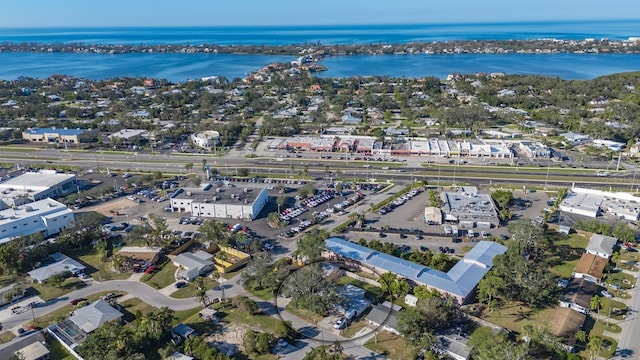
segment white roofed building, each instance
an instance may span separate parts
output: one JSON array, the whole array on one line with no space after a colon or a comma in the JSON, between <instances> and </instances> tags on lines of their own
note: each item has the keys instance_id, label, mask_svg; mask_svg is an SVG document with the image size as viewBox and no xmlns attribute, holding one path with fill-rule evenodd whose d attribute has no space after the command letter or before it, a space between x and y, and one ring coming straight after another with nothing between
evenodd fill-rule
<instances>
[{"instance_id":1,"label":"white roofed building","mask_svg":"<svg viewBox=\"0 0 640 360\"><path fill-rule=\"evenodd\" d=\"M63 230L71 227L75 219L73 212L60 202L48 198L46 199L0 211L0 244L10 241L17 237L26 236L37 233L41 233L46 237L57 234Z\"/></svg>"}]
</instances>

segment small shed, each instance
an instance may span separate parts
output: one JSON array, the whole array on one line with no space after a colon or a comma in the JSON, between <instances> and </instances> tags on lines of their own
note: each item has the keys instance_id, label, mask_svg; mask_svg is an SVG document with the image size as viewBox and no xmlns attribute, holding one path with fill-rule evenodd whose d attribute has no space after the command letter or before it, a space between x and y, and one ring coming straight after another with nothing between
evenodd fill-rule
<instances>
[{"instance_id":1,"label":"small shed","mask_svg":"<svg viewBox=\"0 0 640 360\"><path fill-rule=\"evenodd\" d=\"M570 234L571 230L570 226L560 225L558 231L559 233L564 234L568 236Z\"/></svg>"}]
</instances>

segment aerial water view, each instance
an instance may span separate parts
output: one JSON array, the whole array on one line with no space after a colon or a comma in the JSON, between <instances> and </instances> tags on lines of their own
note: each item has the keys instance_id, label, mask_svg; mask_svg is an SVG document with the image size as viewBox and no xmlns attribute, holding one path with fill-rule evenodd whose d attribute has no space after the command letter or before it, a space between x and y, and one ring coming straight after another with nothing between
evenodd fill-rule
<instances>
[{"instance_id":1,"label":"aerial water view","mask_svg":"<svg viewBox=\"0 0 640 360\"><path fill-rule=\"evenodd\" d=\"M308 2L284 0L231 2L149 0L127 1L35 0L3 3L0 19L0 360L217 360L236 359L347 360L384 359L565 360L640 359L640 295L636 286L640 273L640 4L628 0L450 1L445 2L368 0Z\"/></svg>"}]
</instances>

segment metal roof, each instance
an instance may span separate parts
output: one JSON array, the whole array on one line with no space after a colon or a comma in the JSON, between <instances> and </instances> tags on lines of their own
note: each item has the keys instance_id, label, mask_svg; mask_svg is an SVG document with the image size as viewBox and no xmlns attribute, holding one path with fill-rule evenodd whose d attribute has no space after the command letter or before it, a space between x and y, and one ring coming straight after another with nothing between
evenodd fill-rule
<instances>
[{"instance_id":1,"label":"metal roof","mask_svg":"<svg viewBox=\"0 0 640 360\"><path fill-rule=\"evenodd\" d=\"M46 128L33 128L25 131L25 133L37 135L52 134L57 134L62 136L66 136L79 135L88 130L83 129L66 129Z\"/></svg>"},{"instance_id":2,"label":"metal roof","mask_svg":"<svg viewBox=\"0 0 640 360\"><path fill-rule=\"evenodd\" d=\"M504 253L507 248L503 245L494 242L484 241L479 242L474 248L447 273L440 271L396 257L376 251L340 238L333 237L326 240L326 248L330 251L342 256L382 270L395 273L407 279L439 289L445 292L466 298L475 288L479 282L490 269L494 257Z\"/></svg>"},{"instance_id":3,"label":"metal roof","mask_svg":"<svg viewBox=\"0 0 640 360\"><path fill-rule=\"evenodd\" d=\"M74 315L70 316L69 319L85 332L90 333L99 327L104 323L113 320L121 318L123 314L114 308L105 300L101 299L86 306L75 310Z\"/></svg>"},{"instance_id":4,"label":"metal roof","mask_svg":"<svg viewBox=\"0 0 640 360\"><path fill-rule=\"evenodd\" d=\"M86 267L75 260L64 255L60 253L55 253L50 256L55 261L50 264L33 270L27 273L34 279L39 282L43 282L53 275L67 271L74 273L82 272Z\"/></svg>"}]
</instances>

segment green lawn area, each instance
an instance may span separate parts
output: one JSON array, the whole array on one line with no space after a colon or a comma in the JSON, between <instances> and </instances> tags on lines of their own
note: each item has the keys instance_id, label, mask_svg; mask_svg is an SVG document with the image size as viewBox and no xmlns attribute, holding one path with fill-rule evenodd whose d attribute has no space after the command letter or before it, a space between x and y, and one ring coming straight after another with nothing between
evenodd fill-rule
<instances>
[{"instance_id":1,"label":"green lawn area","mask_svg":"<svg viewBox=\"0 0 640 360\"><path fill-rule=\"evenodd\" d=\"M312 312L308 310L295 307L290 303L285 307L287 309L286 310L295 315L311 323L316 324L320 321L323 317Z\"/></svg>"},{"instance_id":2,"label":"green lawn area","mask_svg":"<svg viewBox=\"0 0 640 360\"><path fill-rule=\"evenodd\" d=\"M561 234L555 234L551 233L553 244L556 248L554 256L554 264L550 269L552 273L563 278L571 278L573 271L589 241L587 238L576 234L572 234L567 237Z\"/></svg>"},{"instance_id":3,"label":"green lawn area","mask_svg":"<svg viewBox=\"0 0 640 360\"><path fill-rule=\"evenodd\" d=\"M160 269L155 272L151 274L144 274L141 279L141 281L157 289L163 288L175 282L175 274L176 268L170 260L168 260L159 266Z\"/></svg>"},{"instance_id":4,"label":"green lawn area","mask_svg":"<svg viewBox=\"0 0 640 360\"><path fill-rule=\"evenodd\" d=\"M636 283L635 277L629 274L621 272L618 272L607 275L603 280L607 283L614 283L619 285L625 289L630 289L634 287Z\"/></svg>"},{"instance_id":5,"label":"green lawn area","mask_svg":"<svg viewBox=\"0 0 640 360\"><path fill-rule=\"evenodd\" d=\"M224 304L219 303L214 306L223 322L228 323L232 323L242 325L257 331L265 332L273 334L277 337L276 331L278 327L279 319L275 317L259 314L251 315L234 307L228 302Z\"/></svg>"},{"instance_id":6,"label":"green lawn area","mask_svg":"<svg viewBox=\"0 0 640 360\"><path fill-rule=\"evenodd\" d=\"M77 260L86 266L85 273L98 280L99 281L103 281L121 279L125 279L129 277L130 273L118 273L112 270L113 267L110 261L100 261L97 251L93 248L85 248L67 252L67 255Z\"/></svg>"},{"instance_id":7,"label":"green lawn area","mask_svg":"<svg viewBox=\"0 0 640 360\"><path fill-rule=\"evenodd\" d=\"M385 331L379 331L376 335L366 342L365 347L378 354L384 354L387 358L395 360L396 359L410 359L415 357L411 355L416 354L416 349L405 341L402 337L396 335Z\"/></svg>"},{"instance_id":8,"label":"green lawn area","mask_svg":"<svg viewBox=\"0 0 640 360\"><path fill-rule=\"evenodd\" d=\"M196 291L197 287L195 282L190 282L186 287L177 290L173 292L170 296L174 298L178 298L180 299L193 297ZM215 288L218 284L216 281L208 277L203 277L205 286L205 288L210 289ZM220 295L221 297L221 292Z\"/></svg>"},{"instance_id":9,"label":"green lawn area","mask_svg":"<svg viewBox=\"0 0 640 360\"><path fill-rule=\"evenodd\" d=\"M121 307L121 311L124 315L123 318L126 322L130 323L135 321L135 315L138 310L143 314L147 313L153 310L152 306L144 302L138 298L132 298L124 301L120 303Z\"/></svg>"},{"instance_id":10,"label":"green lawn area","mask_svg":"<svg viewBox=\"0 0 640 360\"><path fill-rule=\"evenodd\" d=\"M244 289L246 290L251 294L263 300L267 301L272 299L274 295L271 289L257 289L245 286Z\"/></svg>"},{"instance_id":11,"label":"green lawn area","mask_svg":"<svg viewBox=\"0 0 640 360\"><path fill-rule=\"evenodd\" d=\"M31 286L44 301L47 301L61 297L66 294L70 292L81 288L87 285L79 279L75 277L70 277L65 280L59 287L49 286L45 284L39 284L33 283Z\"/></svg>"},{"instance_id":12,"label":"green lawn area","mask_svg":"<svg viewBox=\"0 0 640 360\"><path fill-rule=\"evenodd\" d=\"M364 316L358 320L353 322L345 329L341 332L341 335L347 338L351 338L367 326L365 319L364 321Z\"/></svg>"},{"instance_id":13,"label":"green lawn area","mask_svg":"<svg viewBox=\"0 0 640 360\"><path fill-rule=\"evenodd\" d=\"M540 310L531 309L517 302L509 302L500 307L500 309L495 309L489 314L483 317L483 319L496 324L517 332L522 332L523 326L528 324L537 329L539 326L551 328L557 316L555 316L555 310L558 308L551 308Z\"/></svg>"},{"instance_id":14,"label":"green lawn area","mask_svg":"<svg viewBox=\"0 0 640 360\"><path fill-rule=\"evenodd\" d=\"M612 299L606 298L602 298L602 306L600 310L600 314L605 316L609 316L614 319L619 320L623 320L623 316L626 312L627 306L620 302Z\"/></svg>"}]
</instances>

